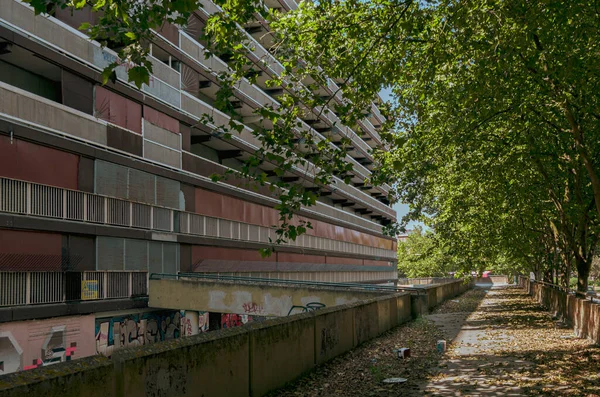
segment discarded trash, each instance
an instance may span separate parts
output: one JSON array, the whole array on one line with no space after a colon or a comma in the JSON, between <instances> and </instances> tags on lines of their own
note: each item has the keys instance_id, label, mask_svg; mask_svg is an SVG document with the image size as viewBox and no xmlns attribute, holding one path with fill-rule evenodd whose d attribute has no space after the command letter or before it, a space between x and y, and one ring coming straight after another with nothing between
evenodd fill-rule
<instances>
[{"instance_id":1,"label":"discarded trash","mask_svg":"<svg viewBox=\"0 0 600 397\"><path fill-rule=\"evenodd\" d=\"M443 353L446 351L446 341L444 340L438 340L437 343L437 348L438 352Z\"/></svg>"},{"instance_id":2,"label":"discarded trash","mask_svg":"<svg viewBox=\"0 0 600 397\"><path fill-rule=\"evenodd\" d=\"M564 335L560 336L560 339L576 339L576 336L572 335Z\"/></svg>"},{"instance_id":3,"label":"discarded trash","mask_svg":"<svg viewBox=\"0 0 600 397\"><path fill-rule=\"evenodd\" d=\"M389 383L387 384L394 383L403 383L407 381L407 379L403 378L388 378L383 380L383 383Z\"/></svg>"},{"instance_id":4,"label":"discarded trash","mask_svg":"<svg viewBox=\"0 0 600 397\"><path fill-rule=\"evenodd\" d=\"M451 300L451 302L459 303L459 300Z\"/></svg>"},{"instance_id":5,"label":"discarded trash","mask_svg":"<svg viewBox=\"0 0 600 397\"><path fill-rule=\"evenodd\" d=\"M403 359L408 358L411 356L411 352L409 348L401 348L397 350L398 356L399 359Z\"/></svg>"}]
</instances>

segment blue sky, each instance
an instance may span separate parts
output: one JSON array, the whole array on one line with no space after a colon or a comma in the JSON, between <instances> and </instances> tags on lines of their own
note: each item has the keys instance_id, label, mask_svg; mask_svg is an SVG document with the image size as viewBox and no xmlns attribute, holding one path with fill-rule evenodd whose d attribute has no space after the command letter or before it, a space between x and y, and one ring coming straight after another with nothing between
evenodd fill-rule
<instances>
[{"instance_id":1,"label":"blue sky","mask_svg":"<svg viewBox=\"0 0 600 397\"><path fill-rule=\"evenodd\" d=\"M397 217L399 221L408 211L409 209L407 204L399 203L395 203L392 208L397 212ZM383 89L380 91L380 95L384 101L385 99L386 101L391 99L391 90L389 89ZM420 223L413 222L409 222L408 228L411 228Z\"/></svg>"}]
</instances>

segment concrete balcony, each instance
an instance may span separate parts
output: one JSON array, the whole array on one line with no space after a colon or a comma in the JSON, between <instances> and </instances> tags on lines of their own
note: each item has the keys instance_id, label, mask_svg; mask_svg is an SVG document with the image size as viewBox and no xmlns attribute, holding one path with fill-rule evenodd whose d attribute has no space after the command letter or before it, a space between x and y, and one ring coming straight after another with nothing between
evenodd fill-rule
<instances>
[{"instance_id":1,"label":"concrete balcony","mask_svg":"<svg viewBox=\"0 0 600 397\"><path fill-rule=\"evenodd\" d=\"M107 146L107 123L101 120L63 105L28 92L2 82L0 82L0 109L2 113L11 117L23 120L27 123L42 126L58 133L63 133L67 131L71 134L83 140Z\"/></svg>"},{"instance_id":2,"label":"concrete balcony","mask_svg":"<svg viewBox=\"0 0 600 397\"><path fill-rule=\"evenodd\" d=\"M69 26L54 18L35 16L30 6L11 0L1 0L0 17L16 31L21 31L29 37L81 61L96 69L100 70L116 59L116 54L106 49L101 49L98 43L91 42L82 34ZM61 134L68 133L84 140L106 146L107 139L106 124L92 117L72 110L63 106L3 84L0 89L14 92L2 97L3 109L8 109L7 114L51 129ZM175 87L165 82L176 83L177 73L169 68L158 66L149 86L144 85L143 90L165 103L177 108L182 108L192 114L199 114L201 107L206 106L195 103L196 111L191 111L189 98L182 98L181 92ZM155 145L150 145L149 153L156 152L156 157L169 159L160 163L177 168L181 165L175 157L177 153ZM263 106L270 98L257 88L247 84L244 91L246 96L259 106ZM354 189L352 193L365 203L372 203L377 208L381 208L381 203L360 190ZM238 138L257 148L259 143L248 128L244 129ZM197 51L197 61L202 64L199 60L202 47L188 39L187 48L192 52ZM117 76L126 85L126 64L117 68ZM221 61L213 56L214 67L227 67ZM25 103L17 105L19 98L24 96ZM222 119L224 115L214 112L215 117ZM369 170L359 169L363 177ZM386 213L393 217L392 212L389 208ZM250 88L255 95L248 95ZM304 128L312 128L303 123ZM37 109L29 113L28 109Z\"/></svg>"},{"instance_id":3,"label":"concrete balcony","mask_svg":"<svg viewBox=\"0 0 600 397\"><path fill-rule=\"evenodd\" d=\"M275 229L237 221L207 216L121 199L7 178L0 178L0 212L31 216L59 219L70 221L101 224L113 226L152 230L157 232L178 233L222 239L245 241L268 245L276 238ZM294 241L289 242L283 245L333 252L349 253L387 260L395 259L396 251L314 236L304 234Z\"/></svg>"},{"instance_id":4,"label":"concrete balcony","mask_svg":"<svg viewBox=\"0 0 600 397\"><path fill-rule=\"evenodd\" d=\"M74 272L40 271L41 272L1 271L0 276L0 307L9 307L42 304L51 304L84 301L131 298L148 296L148 272L116 271L96 271Z\"/></svg>"}]
</instances>

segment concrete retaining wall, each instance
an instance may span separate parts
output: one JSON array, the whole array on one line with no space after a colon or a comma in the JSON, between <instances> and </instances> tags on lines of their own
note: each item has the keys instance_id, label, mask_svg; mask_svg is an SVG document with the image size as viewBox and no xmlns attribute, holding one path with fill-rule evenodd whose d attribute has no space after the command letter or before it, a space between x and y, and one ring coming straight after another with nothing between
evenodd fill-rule
<instances>
[{"instance_id":1,"label":"concrete retaining wall","mask_svg":"<svg viewBox=\"0 0 600 397\"><path fill-rule=\"evenodd\" d=\"M586 338L597 344L600 343L600 304L592 303L590 300L579 298L555 287L532 281L525 277L520 276L519 279L519 286L524 289L539 303L546 309L567 322L567 324L573 327L575 335L582 338Z\"/></svg>"},{"instance_id":2,"label":"concrete retaining wall","mask_svg":"<svg viewBox=\"0 0 600 397\"><path fill-rule=\"evenodd\" d=\"M508 281L508 276L504 275L494 275L487 277L483 277L477 278L476 283L479 284L491 284L489 285L498 284L507 284L509 280Z\"/></svg>"},{"instance_id":3,"label":"concrete retaining wall","mask_svg":"<svg viewBox=\"0 0 600 397\"><path fill-rule=\"evenodd\" d=\"M260 396L282 386L318 365L411 319L413 295L406 293L398 293L349 304L214 332L148 345L116 351L111 359L95 357L63 363L30 371L17 372L0 378L0 396L36 395L69 397L74 396L110 397L175 396ZM427 287L419 296L425 308L432 307L468 289L470 285L459 281Z\"/></svg>"}]
</instances>

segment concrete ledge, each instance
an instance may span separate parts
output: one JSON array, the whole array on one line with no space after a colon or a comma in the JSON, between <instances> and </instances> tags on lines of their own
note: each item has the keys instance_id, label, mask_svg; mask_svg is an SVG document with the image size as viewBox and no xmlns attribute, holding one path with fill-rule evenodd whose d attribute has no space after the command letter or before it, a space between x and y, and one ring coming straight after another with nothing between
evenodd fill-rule
<instances>
[{"instance_id":1,"label":"concrete ledge","mask_svg":"<svg viewBox=\"0 0 600 397\"><path fill-rule=\"evenodd\" d=\"M140 297L138 298L115 299L91 301L71 302L67 303L49 304L8 307L0 309L0 322L20 321L56 317L71 315L95 313L109 311L126 310L144 308L148 307L148 297Z\"/></svg>"}]
</instances>

